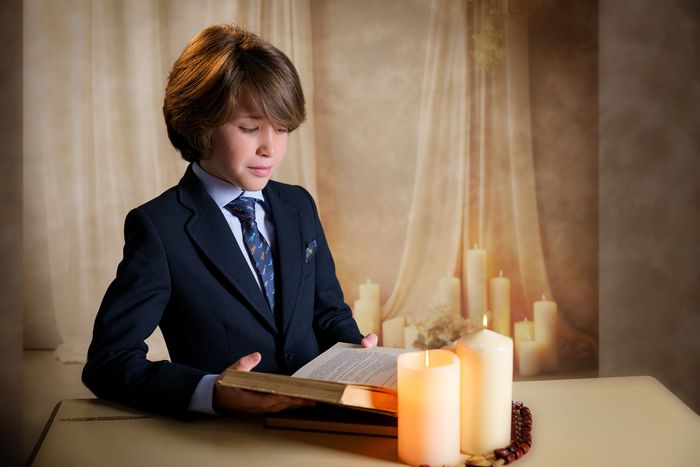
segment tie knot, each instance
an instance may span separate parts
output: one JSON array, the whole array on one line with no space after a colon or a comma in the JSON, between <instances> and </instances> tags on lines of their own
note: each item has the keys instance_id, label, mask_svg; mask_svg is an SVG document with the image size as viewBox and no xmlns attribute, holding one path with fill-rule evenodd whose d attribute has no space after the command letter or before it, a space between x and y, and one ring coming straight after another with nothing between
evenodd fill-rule
<instances>
[{"instance_id":1,"label":"tie knot","mask_svg":"<svg viewBox=\"0 0 700 467\"><path fill-rule=\"evenodd\" d=\"M251 224L255 224L255 209L256 199L254 198L242 196L230 202L226 207L232 214L239 218L242 222L246 222Z\"/></svg>"}]
</instances>

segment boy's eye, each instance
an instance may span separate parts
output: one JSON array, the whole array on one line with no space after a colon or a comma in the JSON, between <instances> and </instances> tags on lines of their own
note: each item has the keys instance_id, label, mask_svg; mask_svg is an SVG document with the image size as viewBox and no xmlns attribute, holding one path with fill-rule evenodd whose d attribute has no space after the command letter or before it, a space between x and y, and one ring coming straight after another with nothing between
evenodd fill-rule
<instances>
[{"instance_id":1,"label":"boy's eye","mask_svg":"<svg viewBox=\"0 0 700 467\"><path fill-rule=\"evenodd\" d=\"M258 129L258 127L250 128L242 126L239 126L239 128L242 132L247 134L251 134L257 131Z\"/></svg>"},{"instance_id":2,"label":"boy's eye","mask_svg":"<svg viewBox=\"0 0 700 467\"><path fill-rule=\"evenodd\" d=\"M289 133L289 129L287 128L278 128L276 131L279 133Z\"/></svg>"}]
</instances>

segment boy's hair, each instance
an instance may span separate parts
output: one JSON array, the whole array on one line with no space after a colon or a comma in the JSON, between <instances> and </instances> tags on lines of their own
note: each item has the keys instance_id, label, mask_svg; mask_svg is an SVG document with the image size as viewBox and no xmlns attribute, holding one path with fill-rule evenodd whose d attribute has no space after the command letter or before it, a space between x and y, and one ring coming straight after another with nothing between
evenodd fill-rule
<instances>
[{"instance_id":1,"label":"boy's hair","mask_svg":"<svg viewBox=\"0 0 700 467\"><path fill-rule=\"evenodd\" d=\"M286 126L291 132L305 120L305 102L298 74L287 56L271 44L254 34L234 25L223 24L207 27L193 37L174 64L169 76L165 94L163 109L169 139L185 160L190 162L206 159L211 155L213 130L229 119L241 97L247 95L253 100L268 119Z\"/></svg>"}]
</instances>

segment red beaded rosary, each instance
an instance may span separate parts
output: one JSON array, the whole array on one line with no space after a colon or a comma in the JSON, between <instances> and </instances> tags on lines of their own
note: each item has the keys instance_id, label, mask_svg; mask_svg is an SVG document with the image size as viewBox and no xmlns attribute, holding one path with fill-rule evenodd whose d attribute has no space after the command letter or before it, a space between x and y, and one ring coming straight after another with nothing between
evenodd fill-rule
<instances>
[{"instance_id":1,"label":"red beaded rosary","mask_svg":"<svg viewBox=\"0 0 700 467\"><path fill-rule=\"evenodd\" d=\"M530 409L521 402L513 402L512 407L511 430L511 444L505 448L497 449L485 456L480 455L470 456L466 462L464 467L494 467L512 463L513 462L526 454L532 445L532 415Z\"/></svg>"}]
</instances>

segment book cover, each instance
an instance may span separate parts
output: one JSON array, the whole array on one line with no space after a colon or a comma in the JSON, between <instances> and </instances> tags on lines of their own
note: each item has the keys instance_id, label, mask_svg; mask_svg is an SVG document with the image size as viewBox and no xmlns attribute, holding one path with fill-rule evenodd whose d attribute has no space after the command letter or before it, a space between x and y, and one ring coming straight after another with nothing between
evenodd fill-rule
<instances>
[{"instance_id":1,"label":"book cover","mask_svg":"<svg viewBox=\"0 0 700 467\"><path fill-rule=\"evenodd\" d=\"M316 431L388 437L397 437L397 417L393 415L319 403L315 406L284 410L280 412L265 414L265 428L272 428L310 431Z\"/></svg>"}]
</instances>

